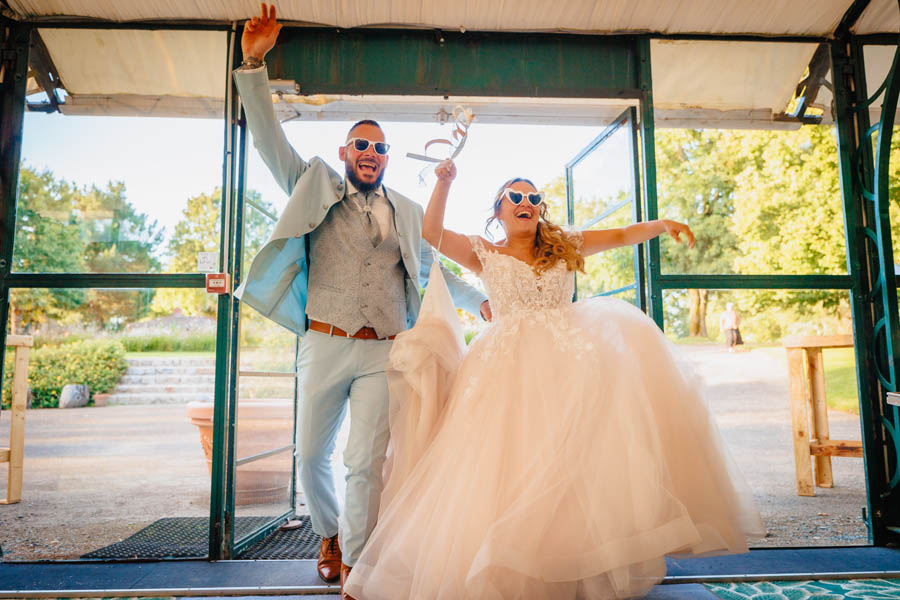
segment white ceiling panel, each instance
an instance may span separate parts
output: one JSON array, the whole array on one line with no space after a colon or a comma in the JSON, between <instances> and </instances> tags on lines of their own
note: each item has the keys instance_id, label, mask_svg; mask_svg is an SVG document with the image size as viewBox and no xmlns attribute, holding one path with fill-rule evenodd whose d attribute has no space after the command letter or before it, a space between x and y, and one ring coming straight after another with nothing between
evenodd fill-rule
<instances>
[{"instance_id":1,"label":"white ceiling panel","mask_svg":"<svg viewBox=\"0 0 900 600\"><path fill-rule=\"evenodd\" d=\"M70 114L216 117L221 115L225 72L225 34L213 32L53 29L44 27L40 31L69 95L62 112ZM651 49L655 104L660 127L713 126L718 122L724 127L791 127L772 118L784 110L817 45L775 42L726 42L653 40ZM437 99L390 97L298 97L280 104L282 116L318 120L354 118L365 113L401 118L406 110L411 120L429 120L446 102ZM479 105L483 118L497 122L595 122L609 120L608 102L591 100L489 99L465 98L465 102Z\"/></svg>"},{"instance_id":2,"label":"white ceiling panel","mask_svg":"<svg viewBox=\"0 0 900 600\"><path fill-rule=\"evenodd\" d=\"M875 93L882 84L889 73L897 46L866 45L863 56L866 67L866 80L867 92L870 96ZM883 97L883 93L870 105L870 116L873 124L877 123L880 118Z\"/></svg>"},{"instance_id":3,"label":"white ceiling panel","mask_svg":"<svg viewBox=\"0 0 900 600\"><path fill-rule=\"evenodd\" d=\"M85 29L63 29L41 28L39 32L46 45L63 83L70 94L115 94L223 98L226 72L226 34L222 32L200 31L153 31Z\"/></svg>"},{"instance_id":4,"label":"white ceiling panel","mask_svg":"<svg viewBox=\"0 0 900 600\"><path fill-rule=\"evenodd\" d=\"M900 6L896 0L871 0L870 4L861 15L853 29L856 34L890 33L897 34L900 30Z\"/></svg>"},{"instance_id":5,"label":"white ceiling panel","mask_svg":"<svg viewBox=\"0 0 900 600\"><path fill-rule=\"evenodd\" d=\"M561 3L542 0L372 0L367 2L347 0L285 0L276 4L282 19L298 22L343 27L376 26L414 26L481 30L612 32L702 33L827 36L831 34L852 1L848 0L656 0L567 0ZM12 10L27 18L60 16L97 18L115 21L180 20L229 21L246 19L258 11L257 0L9 0ZM887 3L892 0L874 0Z\"/></svg>"},{"instance_id":6,"label":"white ceiling panel","mask_svg":"<svg viewBox=\"0 0 900 600\"><path fill-rule=\"evenodd\" d=\"M723 111L769 109L776 113L784 110L815 50L817 44L803 44L772 42L730 42L653 40L651 47L654 106L663 109L713 109Z\"/></svg>"},{"instance_id":7,"label":"white ceiling panel","mask_svg":"<svg viewBox=\"0 0 900 600\"><path fill-rule=\"evenodd\" d=\"M757 33L773 35L829 35L846 10L851 0L798 1L764 0L755 3L733 0L692 0L661 2L652 0L574 1L554 4L539 0L463 0L456 2L377 0L366 2L309 0L286 2L279 6L282 17L294 21L344 26L371 25L421 25L475 29L603 31L608 32L658 31L665 33ZM64 111L73 114L113 114L207 116L221 115L226 68L226 34L213 31L87 29L59 29L48 23L39 30L69 95ZM658 126L790 127L772 118L784 110L815 49L815 43L652 40L652 65ZM123 21L167 19L221 21L246 17L258 7L256 0L116 0L10 0L11 7L24 16L70 15ZM568 121L606 119L608 113L587 102L564 105L526 105L511 101L497 104L496 113L484 108L485 117L502 122L552 119L554 113ZM437 110L432 100L411 102L348 98L331 99L327 110L305 104L296 118L323 119L381 110L400 116L407 106L419 117ZM886 29L881 23L900 14L895 0L873 0L856 30L864 34ZM893 48L866 47L870 91L876 88L890 64ZM824 92L818 102L828 107L831 96ZM284 114L298 110L282 103Z\"/></svg>"}]
</instances>

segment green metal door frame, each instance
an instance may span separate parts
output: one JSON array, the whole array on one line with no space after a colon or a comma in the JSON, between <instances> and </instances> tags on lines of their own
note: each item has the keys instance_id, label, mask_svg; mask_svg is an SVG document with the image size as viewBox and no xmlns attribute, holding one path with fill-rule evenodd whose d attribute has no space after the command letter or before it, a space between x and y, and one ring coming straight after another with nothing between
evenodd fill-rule
<instances>
[{"instance_id":1,"label":"green metal door frame","mask_svg":"<svg viewBox=\"0 0 900 600\"><path fill-rule=\"evenodd\" d=\"M234 285L232 276L228 294L219 294L217 310L217 333L213 433L213 454L209 530L209 559L214 560L229 558L233 544L234 446L235 408L233 383L235 363L232 340L236 337L237 323L233 318L236 303L231 292ZM221 213L219 262L221 271L232 274L235 254L234 244L236 224L234 200L235 196L236 138L238 134L238 103L230 72L236 60L236 31L233 27L228 33L226 64L222 186L221 191Z\"/></svg>"},{"instance_id":2,"label":"green metal door frame","mask_svg":"<svg viewBox=\"0 0 900 600\"><path fill-rule=\"evenodd\" d=\"M228 427L226 434L228 451L226 465L226 500L224 516L225 530L222 559L236 559L241 552L269 534L294 515L296 498L294 484L296 477L296 460L292 460L293 464L289 489L290 504L288 510L273 516L264 524L237 538L235 534L236 518L235 502L239 464L243 464L271 456L273 451L266 451L247 457L237 457L238 415L239 382L242 373L240 361L241 307L240 301L230 295L231 299L230 313L229 370L227 387ZM228 193L233 198L232 239L229 245L229 271L232 282L232 289L236 289L242 280L242 270L244 254L244 218L248 203L246 198L247 166L249 147L249 133L243 111L231 71L240 66L241 58L235 48L238 42L239 32L235 26L231 36L226 114L232 124L235 137L230 154L236 176ZM297 393L295 359L294 364L294 400ZM292 432L296 430L296 404L295 400ZM259 210L270 217L275 217L254 204L251 209ZM291 446L273 450L281 452L295 449ZM295 344L295 358L299 346Z\"/></svg>"},{"instance_id":3,"label":"green metal door frame","mask_svg":"<svg viewBox=\"0 0 900 600\"><path fill-rule=\"evenodd\" d=\"M896 491L900 477L900 414L885 402L885 393L896 390L896 365L900 355L900 336L886 193L887 161L898 91L897 58L884 86L885 102L876 156L872 156L865 89L862 43L893 40L846 36L836 40L803 37L761 38L750 36L607 36L433 31L405 29L346 30L286 27L268 65L270 78L299 81L303 94L390 94L440 96L491 96L638 99L639 111L643 213L648 220L658 219L650 38L804 42L830 42L836 82L835 97L849 271L848 275L697 275L661 273L659 240L648 242L646 261L649 314L662 327L664 289L847 289L851 295L865 451L871 540L877 545L897 542L900 537L900 506ZM203 274L55 274L11 273L29 36L35 24L0 18L4 78L0 88L0 340L5 341L9 292L14 287L203 288ZM219 297L212 493L210 509L210 559L230 558L252 539L234 541L234 449L239 305L230 293ZM59 22L47 26L122 29L214 29L230 31L226 102L220 263L236 285L240 278L241 238L246 138L229 70L237 63L237 27L154 24L91 24ZM266 534L272 523L250 537Z\"/></svg>"},{"instance_id":4,"label":"green metal door frame","mask_svg":"<svg viewBox=\"0 0 900 600\"><path fill-rule=\"evenodd\" d=\"M639 77L641 118L640 119L640 134L643 164L643 182L644 214L649 222L658 219L655 149L655 129L653 99L650 38L642 37L639 44L640 60ZM660 250L658 237L647 242L647 281L646 285L648 300L649 315L661 329L664 329L664 320L662 290L660 278Z\"/></svg>"},{"instance_id":5,"label":"green metal door frame","mask_svg":"<svg viewBox=\"0 0 900 600\"><path fill-rule=\"evenodd\" d=\"M146 274L138 273L32 273L12 272L17 207L16 203L24 118L29 46L34 27L29 24L0 18L0 63L5 71L0 86L0 156L0 266L0 345L6 342L10 290L17 288L95 288L118 289L167 288L205 289L205 276L201 273ZM210 559L223 557L223 536L226 530L222 506L227 493L223 492L224 471L222 448L223 436L214 436L210 513ZM216 400L213 428L224 429L226 414L219 408L227 397L227 380L221 379L229 374L227 348L231 331L229 319L222 320L223 307L230 307L233 302L231 294L219 296L219 316L217 333ZM220 248L220 265L226 266L234 252L233 241L236 231L230 216L232 200L224 190L234 188L234 167L223 169L222 234ZM225 121L226 150L223 159L225 165L232 160L227 141L234 136L234 119ZM166 27L148 27L147 29L166 29ZM4 363L0 360L0 378ZM227 76L230 83L230 68Z\"/></svg>"},{"instance_id":6,"label":"green metal door frame","mask_svg":"<svg viewBox=\"0 0 900 600\"><path fill-rule=\"evenodd\" d=\"M641 188L642 184L640 158L638 150L637 119L637 110L633 107L629 107L606 127L601 133L584 147L565 166L566 206L567 221L569 226L575 226L575 205L573 171L576 166L610 139L612 135L623 127L627 128L629 137L631 182L632 195L630 199L608 208L600 215L596 216L582 227L592 227L625 206L630 203L632 210L632 223L640 222L642 213ZM635 303L642 311L647 312L646 297L646 281L643 256L645 243L633 246L633 268L634 284L597 294L602 296L613 295L632 289L635 291ZM573 299L578 299L578 276L576 273L576 281Z\"/></svg>"},{"instance_id":7,"label":"green metal door frame","mask_svg":"<svg viewBox=\"0 0 900 600\"><path fill-rule=\"evenodd\" d=\"M868 503L868 521L871 541L878 546L900 542L900 414L897 406L887 405L887 393L898 391L898 361L900 357L900 324L898 320L897 281L890 229L888 171L894 121L900 90L900 39L897 44L892 66L883 83L871 96L867 94L863 42L848 36L833 41L831 48L839 157L849 269L852 281L851 298ZM870 126L869 107L881 98L881 119L875 126Z\"/></svg>"},{"instance_id":8,"label":"green metal door frame","mask_svg":"<svg viewBox=\"0 0 900 600\"><path fill-rule=\"evenodd\" d=\"M17 207L16 202L18 186L23 129L31 27L0 16L0 116L0 341L3 345L0 349L5 349L6 330L8 325L10 287L8 279L12 264ZM4 360L0 360L0 382L2 378Z\"/></svg>"}]
</instances>

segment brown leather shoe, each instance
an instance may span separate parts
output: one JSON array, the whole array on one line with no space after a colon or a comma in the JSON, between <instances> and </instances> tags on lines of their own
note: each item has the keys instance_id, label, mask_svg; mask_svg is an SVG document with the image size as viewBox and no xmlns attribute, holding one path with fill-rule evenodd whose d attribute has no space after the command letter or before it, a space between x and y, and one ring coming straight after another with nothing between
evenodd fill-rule
<instances>
[{"instance_id":1,"label":"brown leather shoe","mask_svg":"<svg viewBox=\"0 0 900 600\"><path fill-rule=\"evenodd\" d=\"M317 571L321 579L329 583L337 581L341 576L342 555L338 540L338 536L336 535L330 538L322 538L317 563Z\"/></svg>"},{"instance_id":2,"label":"brown leather shoe","mask_svg":"<svg viewBox=\"0 0 900 600\"><path fill-rule=\"evenodd\" d=\"M341 600L354 600L354 598L344 591L344 586L346 581L350 574L352 567L348 566L345 564L341 563L340 572L341 594Z\"/></svg>"}]
</instances>

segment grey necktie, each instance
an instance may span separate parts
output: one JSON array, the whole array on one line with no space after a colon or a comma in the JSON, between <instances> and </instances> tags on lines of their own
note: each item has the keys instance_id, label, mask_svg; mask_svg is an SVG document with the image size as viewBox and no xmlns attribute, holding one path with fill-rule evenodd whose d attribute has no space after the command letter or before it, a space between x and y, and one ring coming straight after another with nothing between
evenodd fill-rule
<instances>
[{"instance_id":1,"label":"grey necktie","mask_svg":"<svg viewBox=\"0 0 900 600\"><path fill-rule=\"evenodd\" d=\"M372 196L375 194L364 194L360 193L358 196L362 198L361 207L363 211L363 225L374 247L376 247L381 243L382 239L380 226L375 218L372 206Z\"/></svg>"}]
</instances>

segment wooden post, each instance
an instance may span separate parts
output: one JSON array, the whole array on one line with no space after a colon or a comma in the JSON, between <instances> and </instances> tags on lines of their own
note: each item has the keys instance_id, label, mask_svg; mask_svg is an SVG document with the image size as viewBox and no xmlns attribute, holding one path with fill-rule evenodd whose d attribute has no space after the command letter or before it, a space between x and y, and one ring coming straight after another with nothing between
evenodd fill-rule
<instances>
[{"instance_id":1,"label":"wooden post","mask_svg":"<svg viewBox=\"0 0 900 600\"><path fill-rule=\"evenodd\" d=\"M13 377L12 404L10 430L10 444L9 448L0 449L0 462L9 462L7 496L5 500L0 500L0 504L9 504L21 502L23 475L25 424L27 393L27 381L29 354L30 348L33 344L33 340L30 336L8 335L6 341L7 345L16 347Z\"/></svg>"},{"instance_id":2,"label":"wooden post","mask_svg":"<svg viewBox=\"0 0 900 600\"><path fill-rule=\"evenodd\" d=\"M862 442L857 440L831 440L829 431L822 348L853 347L853 338L848 335L829 336L790 336L781 341L788 354L790 389L790 401L798 495L814 496L809 456L813 457L815 465L815 483L820 487L833 487L831 457L863 457ZM804 374L804 362L807 366Z\"/></svg>"},{"instance_id":3,"label":"wooden post","mask_svg":"<svg viewBox=\"0 0 900 600\"><path fill-rule=\"evenodd\" d=\"M823 355L822 348L816 347L806 349L808 385L811 407L811 417L810 437L820 444L826 445L830 439L825 388ZM832 465L830 455L814 455L816 485L825 488L833 487Z\"/></svg>"},{"instance_id":4,"label":"wooden post","mask_svg":"<svg viewBox=\"0 0 900 600\"><path fill-rule=\"evenodd\" d=\"M790 401L797 487L797 494L803 496L815 496L810 458L809 434L808 427L809 421L806 396L803 383L803 350L799 348L787 348L788 359L790 390Z\"/></svg>"}]
</instances>

